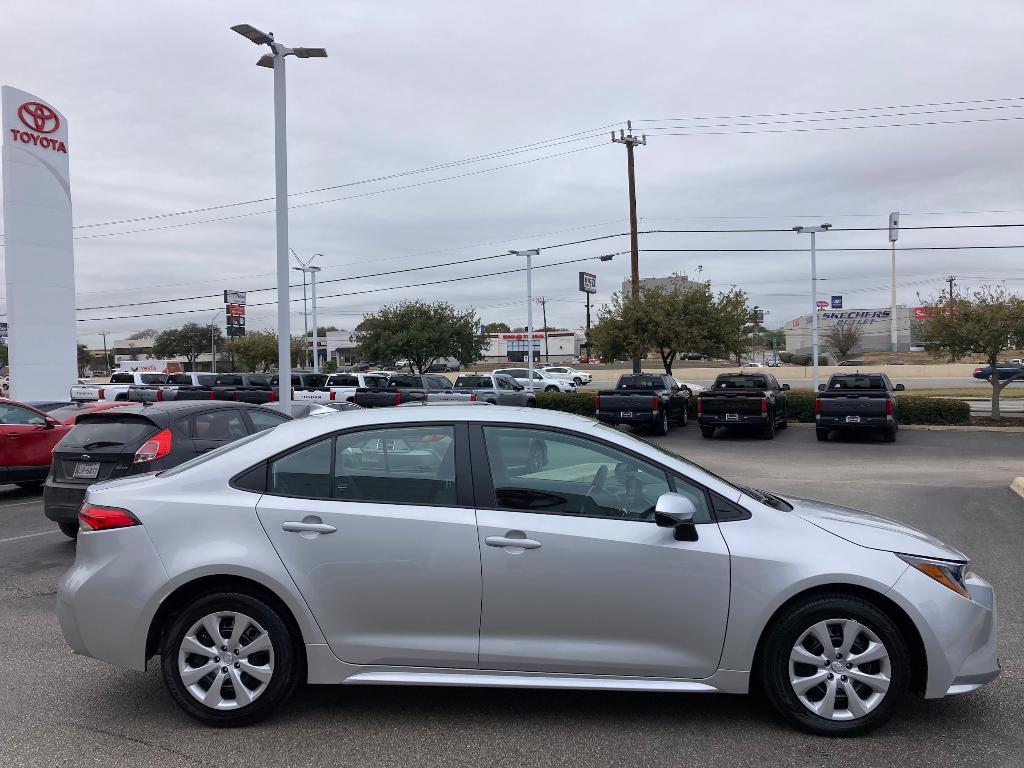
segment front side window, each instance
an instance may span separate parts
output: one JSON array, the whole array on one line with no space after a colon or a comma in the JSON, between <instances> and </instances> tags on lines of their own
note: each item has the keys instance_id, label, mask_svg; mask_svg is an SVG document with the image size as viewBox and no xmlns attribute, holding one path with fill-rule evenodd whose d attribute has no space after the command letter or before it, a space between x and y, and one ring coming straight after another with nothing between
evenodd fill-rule
<instances>
[{"instance_id":1,"label":"front side window","mask_svg":"<svg viewBox=\"0 0 1024 768\"><path fill-rule=\"evenodd\" d=\"M653 520L655 505L659 496L671 490L664 472L627 454L605 445L576 436L536 429L484 426L483 430L497 507L510 510L632 520Z\"/></svg>"},{"instance_id":2,"label":"front side window","mask_svg":"<svg viewBox=\"0 0 1024 768\"><path fill-rule=\"evenodd\" d=\"M5 403L0 405L0 424L9 425L44 425L46 421L45 417L41 414L26 408Z\"/></svg>"},{"instance_id":3,"label":"front side window","mask_svg":"<svg viewBox=\"0 0 1024 768\"><path fill-rule=\"evenodd\" d=\"M495 377L498 386L501 390L514 391L516 388L512 379L506 376Z\"/></svg>"}]
</instances>

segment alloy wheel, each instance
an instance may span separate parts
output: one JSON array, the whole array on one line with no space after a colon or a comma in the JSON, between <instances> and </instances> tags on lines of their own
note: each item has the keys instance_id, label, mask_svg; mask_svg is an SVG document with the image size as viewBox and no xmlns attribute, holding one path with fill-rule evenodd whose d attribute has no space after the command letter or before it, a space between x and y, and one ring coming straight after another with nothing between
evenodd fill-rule
<instances>
[{"instance_id":1,"label":"alloy wheel","mask_svg":"<svg viewBox=\"0 0 1024 768\"><path fill-rule=\"evenodd\" d=\"M792 688L800 702L814 714L829 720L854 720L864 717L878 707L888 692L892 674L889 652L872 630L854 619L830 619L816 623L801 634L789 656L789 677Z\"/></svg>"},{"instance_id":2,"label":"alloy wheel","mask_svg":"<svg viewBox=\"0 0 1024 768\"><path fill-rule=\"evenodd\" d=\"M232 710L248 706L267 689L274 672L274 652L269 633L247 615L232 611L219 611L205 616L190 627L179 645L177 666L180 679L191 696L206 707L218 710Z\"/></svg>"}]
</instances>

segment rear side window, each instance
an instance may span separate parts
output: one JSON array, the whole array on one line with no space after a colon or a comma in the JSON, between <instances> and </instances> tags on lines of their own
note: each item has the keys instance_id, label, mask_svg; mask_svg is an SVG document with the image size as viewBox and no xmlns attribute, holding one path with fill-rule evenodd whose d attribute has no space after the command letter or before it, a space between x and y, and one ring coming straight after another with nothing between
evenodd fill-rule
<instances>
[{"instance_id":1,"label":"rear side window","mask_svg":"<svg viewBox=\"0 0 1024 768\"><path fill-rule=\"evenodd\" d=\"M237 375L218 375L215 380L215 384L222 386L240 386L244 383L242 377Z\"/></svg>"},{"instance_id":2,"label":"rear side window","mask_svg":"<svg viewBox=\"0 0 1024 768\"><path fill-rule=\"evenodd\" d=\"M76 425L60 442L62 448L74 447L86 450L95 450L101 448L113 448L128 447L139 444L160 430L148 419L138 416L120 415L118 416L82 416Z\"/></svg>"},{"instance_id":3,"label":"rear side window","mask_svg":"<svg viewBox=\"0 0 1024 768\"><path fill-rule=\"evenodd\" d=\"M115 373L109 378L109 383L114 384L134 384L134 376L130 373Z\"/></svg>"},{"instance_id":4,"label":"rear side window","mask_svg":"<svg viewBox=\"0 0 1024 768\"><path fill-rule=\"evenodd\" d=\"M193 422L193 437L196 439L218 441L230 441L238 439L247 435L248 431L242 419L240 412L234 409L224 409L195 415Z\"/></svg>"},{"instance_id":5,"label":"rear side window","mask_svg":"<svg viewBox=\"0 0 1024 768\"><path fill-rule=\"evenodd\" d=\"M177 385L189 385L193 382L190 374L181 374L173 374L167 377L167 383Z\"/></svg>"},{"instance_id":6,"label":"rear side window","mask_svg":"<svg viewBox=\"0 0 1024 768\"><path fill-rule=\"evenodd\" d=\"M358 379L355 375L349 374L336 374L331 376L328 383L332 386L358 386Z\"/></svg>"},{"instance_id":7,"label":"rear side window","mask_svg":"<svg viewBox=\"0 0 1024 768\"><path fill-rule=\"evenodd\" d=\"M490 377L478 376L460 376L456 379L455 386L457 387L472 388L491 388L491 382Z\"/></svg>"},{"instance_id":8,"label":"rear side window","mask_svg":"<svg viewBox=\"0 0 1024 768\"><path fill-rule=\"evenodd\" d=\"M391 377L388 383L388 387L399 388L415 388L424 386L420 376L402 375L396 375Z\"/></svg>"},{"instance_id":9,"label":"rear side window","mask_svg":"<svg viewBox=\"0 0 1024 768\"><path fill-rule=\"evenodd\" d=\"M153 384L162 384L166 383L167 377L165 374L140 374L140 380L142 384L152 385Z\"/></svg>"},{"instance_id":10,"label":"rear side window","mask_svg":"<svg viewBox=\"0 0 1024 768\"><path fill-rule=\"evenodd\" d=\"M330 498L332 479L331 465L332 451L332 439L328 438L303 447L273 462L271 466L269 493L285 496L304 498Z\"/></svg>"}]
</instances>

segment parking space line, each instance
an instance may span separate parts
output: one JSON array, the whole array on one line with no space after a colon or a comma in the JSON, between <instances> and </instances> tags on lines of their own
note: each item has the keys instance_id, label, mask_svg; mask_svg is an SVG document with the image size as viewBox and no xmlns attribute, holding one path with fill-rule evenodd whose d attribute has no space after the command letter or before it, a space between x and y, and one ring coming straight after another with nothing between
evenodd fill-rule
<instances>
[{"instance_id":1,"label":"parking space line","mask_svg":"<svg viewBox=\"0 0 1024 768\"><path fill-rule=\"evenodd\" d=\"M41 503L42 498L30 501L16 502L8 504L0 504L0 508L14 507Z\"/></svg>"},{"instance_id":2,"label":"parking space line","mask_svg":"<svg viewBox=\"0 0 1024 768\"><path fill-rule=\"evenodd\" d=\"M17 536L3 539L0 539L0 544L27 538L58 533L62 532L58 530L51 530L42 532Z\"/></svg>"}]
</instances>

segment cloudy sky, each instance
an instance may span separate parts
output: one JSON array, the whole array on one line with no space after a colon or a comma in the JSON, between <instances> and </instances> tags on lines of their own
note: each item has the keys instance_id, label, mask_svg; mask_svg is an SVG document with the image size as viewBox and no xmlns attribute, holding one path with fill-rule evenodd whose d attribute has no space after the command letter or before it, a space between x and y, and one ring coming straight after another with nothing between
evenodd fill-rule
<instances>
[{"instance_id":1,"label":"cloudy sky","mask_svg":"<svg viewBox=\"0 0 1024 768\"><path fill-rule=\"evenodd\" d=\"M323 297L320 322L351 328L365 311L403 298L442 299L478 310L482 320L525 324L525 276L519 272L418 287L400 287L518 269L515 256L452 264L517 248L543 247L536 266L629 250L628 236L559 245L628 231L625 150L608 135L628 119L649 138L635 157L641 230L780 229L829 221L838 229L884 227L889 210L900 210L904 227L1024 223L1024 170L1023 5L1012 0L891 2L673 2L406 0L363 2L50 2L44 12L31 4L3 0L5 47L3 81L54 102L70 120L79 339L98 346L101 329L119 338L134 330L213 320L220 298L175 299L249 290L249 327L270 327L276 317L274 270L272 71L253 66L262 51L228 29L241 21L275 33L284 44L327 47L328 60L288 60L291 245L303 258L319 252ZM640 238L642 276L678 272L746 290L773 326L807 311L810 261L804 249L808 238L785 232L648 234ZM1024 227L904 230L900 238L898 300L911 305L940 291L950 272L965 286L1005 281L1008 289L1024 289L1024 269L1018 249L925 250L937 246L1024 245ZM820 253L821 294L843 293L847 308L888 305L889 261L886 232L836 232L819 238L820 247L884 249ZM604 301L628 273L628 253L607 264L591 261L537 269L534 294L548 296L549 323L579 328L584 321L577 271L596 271ZM302 327L301 281L293 292L293 329Z\"/></svg>"}]
</instances>

